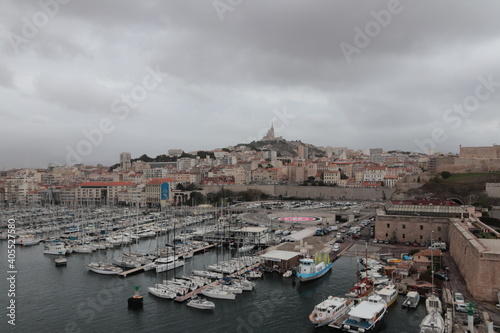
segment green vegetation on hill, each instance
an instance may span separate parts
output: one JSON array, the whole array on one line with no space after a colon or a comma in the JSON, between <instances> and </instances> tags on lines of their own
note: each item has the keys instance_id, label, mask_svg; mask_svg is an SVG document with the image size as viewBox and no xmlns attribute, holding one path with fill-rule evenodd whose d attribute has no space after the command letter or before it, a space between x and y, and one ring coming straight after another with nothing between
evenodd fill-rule
<instances>
[{"instance_id":1,"label":"green vegetation on hill","mask_svg":"<svg viewBox=\"0 0 500 333\"><path fill-rule=\"evenodd\" d=\"M500 204L500 199L488 197L485 193L485 183L495 183L500 182L500 172L492 172L490 173L475 173L451 174L448 178L444 179L440 176L436 176L429 181L418 188L409 190L405 193L408 197L421 198L436 198L442 200L453 198L458 198L467 204L472 203L484 207L494 206Z\"/></svg>"}]
</instances>

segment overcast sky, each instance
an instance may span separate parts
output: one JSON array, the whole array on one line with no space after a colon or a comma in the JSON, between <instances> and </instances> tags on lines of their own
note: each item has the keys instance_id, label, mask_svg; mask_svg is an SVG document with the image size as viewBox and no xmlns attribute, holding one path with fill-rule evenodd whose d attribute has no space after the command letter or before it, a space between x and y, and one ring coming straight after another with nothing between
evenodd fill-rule
<instances>
[{"instance_id":1,"label":"overcast sky","mask_svg":"<svg viewBox=\"0 0 500 333\"><path fill-rule=\"evenodd\" d=\"M390 150L458 152L458 146L486 146L499 143L500 67L500 1L365 1L227 0L205 1L116 0L112 1L48 0L35 1L1 0L0 8L0 168L47 167L48 163L66 164L78 162L109 165L118 162L120 152L129 151L135 158L144 153L154 157L176 147L186 151L215 149L261 138L273 121L278 136L320 146L346 146L356 149L379 147Z\"/></svg>"}]
</instances>

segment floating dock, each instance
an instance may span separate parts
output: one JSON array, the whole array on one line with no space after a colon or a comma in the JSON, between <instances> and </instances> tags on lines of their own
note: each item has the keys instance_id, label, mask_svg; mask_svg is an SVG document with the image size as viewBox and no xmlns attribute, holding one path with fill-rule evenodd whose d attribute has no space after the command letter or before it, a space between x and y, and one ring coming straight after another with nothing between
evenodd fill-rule
<instances>
[{"instance_id":1,"label":"floating dock","mask_svg":"<svg viewBox=\"0 0 500 333\"><path fill-rule=\"evenodd\" d=\"M186 255L190 253L194 254L200 252L200 251L204 251L208 249L213 247L218 246L218 243L213 243L215 244L211 244L204 247L198 248L188 252L177 255L176 254L176 259L177 259ZM145 265L138 267L119 273L118 272L118 276L125 277L132 274L137 273L145 271L144 270Z\"/></svg>"}]
</instances>

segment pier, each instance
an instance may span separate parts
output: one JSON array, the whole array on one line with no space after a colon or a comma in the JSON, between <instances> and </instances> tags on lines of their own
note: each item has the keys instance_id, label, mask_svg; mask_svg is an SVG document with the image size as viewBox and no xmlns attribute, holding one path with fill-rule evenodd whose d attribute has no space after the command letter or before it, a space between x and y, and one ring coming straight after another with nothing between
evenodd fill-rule
<instances>
[{"instance_id":1,"label":"pier","mask_svg":"<svg viewBox=\"0 0 500 333\"><path fill-rule=\"evenodd\" d=\"M214 243L200 248L195 249L191 251L177 255L176 254L176 259L177 259L186 255L190 253L191 253L195 254L201 251L204 251L208 249L219 245L218 243ZM144 272L144 269L145 265L138 267L119 273L118 272L118 276L125 277L126 277L135 273Z\"/></svg>"},{"instance_id":2,"label":"pier","mask_svg":"<svg viewBox=\"0 0 500 333\"><path fill-rule=\"evenodd\" d=\"M220 284L218 280L211 283L186 294L186 295L174 298L175 302L183 302L188 299L192 298L193 296L197 295L203 291L203 290L215 285ZM235 277L255 268L260 266L261 264L262 263L257 263L255 264L244 268L234 273L229 275L231 277Z\"/></svg>"}]
</instances>

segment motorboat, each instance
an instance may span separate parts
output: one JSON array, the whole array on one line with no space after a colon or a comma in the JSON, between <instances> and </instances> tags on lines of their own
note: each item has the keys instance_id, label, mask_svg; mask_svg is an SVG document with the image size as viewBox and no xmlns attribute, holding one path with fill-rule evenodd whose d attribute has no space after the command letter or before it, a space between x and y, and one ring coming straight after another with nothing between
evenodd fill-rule
<instances>
[{"instance_id":1,"label":"motorboat","mask_svg":"<svg viewBox=\"0 0 500 333\"><path fill-rule=\"evenodd\" d=\"M336 320L345 314L354 305L353 301L346 298L335 297L330 295L328 298L324 300L320 303L315 306L313 310L309 316L309 319L315 327L319 327L327 325L333 321Z\"/></svg>"},{"instance_id":2,"label":"motorboat","mask_svg":"<svg viewBox=\"0 0 500 333\"><path fill-rule=\"evenodd\" d=\"M328 254L326 253L318 253L314 259L307 258L301 259L298 271L296 274L300 281L303 282L314 280L320 278L332 269L332 263Z\"/></svg>"},{"instance_id":3,"label":"motorboat","mask_svg":"<svg viewBox=\"0 0 500 333\"><path fill-rule=\"evenodd\" d=\"M362 301L348 312L348 318L343 323L342 330L349 332L366 332L374 329L379 322L383 319L387 309L387 304L380 295L370 295L367 299Z\"/></svg>"},{"instance_id":4,"label":"motorboat","mask_svg":"<svg viewBox=\"0 0 500 333\"><path fill-rule=\"evenodd\" d=\"M437 311L440 315L442 312L442 305L441 301L436 293L433 292L427 296L425 303L426 305L426 309L428 314L432 313L433 311Z\"/></svg>"},{"instance_id":5,"label":"motorboat","mask_svg":"<svg viewBox=\"0 0 500 333\"><path fill-rule=\"evenodd\" d=\"M108 275L116 275L123 272L124 271L120 268L113 265L102 263L91 262L90 264L86 264L86 265L91 271L99 274Z\"/></svg>"},{"instance_id":6,"label":"motorboat","mask_svg":"<svg viewBox=\"0 0 500 333\"><path fill-rule=\"evenodd\" d=\"M386 303L387 303L387 307L391 306L397 299L398 293L396 286L392 283L390 283L384 287L376 292L377 295L381 296Z\"/></svg>"},{"instance_id":7,"label":"motorboat","mask_svg":"<svg viewBox=\"0 0 500 333\"><path fill-rule=\"evenodd\" d=\"M283 272L283 277L286 278L287 278L291 277L293 273L292 270L290 270L286 271L284 274Z\"/></svg>"},{"instance_id":8,"label":"motorboat","mask_svg":"<svg viewBox=\"0 0 500 333\"><path fill-rule=\"evenodd\" d=\"M203 290L201 292L204 296L213 298L222 299L233 300L237 297L236 296L235 294L221 289L222 288L217 286L213 286Z\"/></svg>"},{"instance_id":9,"label":"motorboat","mask_svg":"<svg viewBox=\"0 0 500 333\"><path fill-rule=\"evenodd\" d=\"M413 309L417 307L420 301L420 296L418 292L414 291L409 291L406 295L404 300L402 304L402 307L410 308Z\"/></svg>"},{"instance_id":10,"label":"motorboat","mask_svg":"<svg viewBox=\"0 0 500 333\"><path fill-rule=\"evenodd\" d=\"M215 304L203 298L201 298L197 296L194 296L186 305L194 308L208 310L213 309L215 308Z\"/></svg>"},{"instance_id":11,"label":"motorboat","mask_svg":"<svg viewBox=\"0 0 500 333\"><path fill-rule=\"evenodd\" d=\"M65 255L67 251L66 245L62 242L53 242L51 243L47 243L44 245L44 249L43 253L45 254L52 255Z\"/></svg>"},{"instance_id":12,"label":"motorboat","mask_svg":"<svg viewBox=\"0 0 500 333\"><path fill-rule=\"evenodd\" d=\"M420 333L443 333L445 325L443 317L436 311L435 310L425 316L420 325Z\"/></svg>"}]
</instances>

